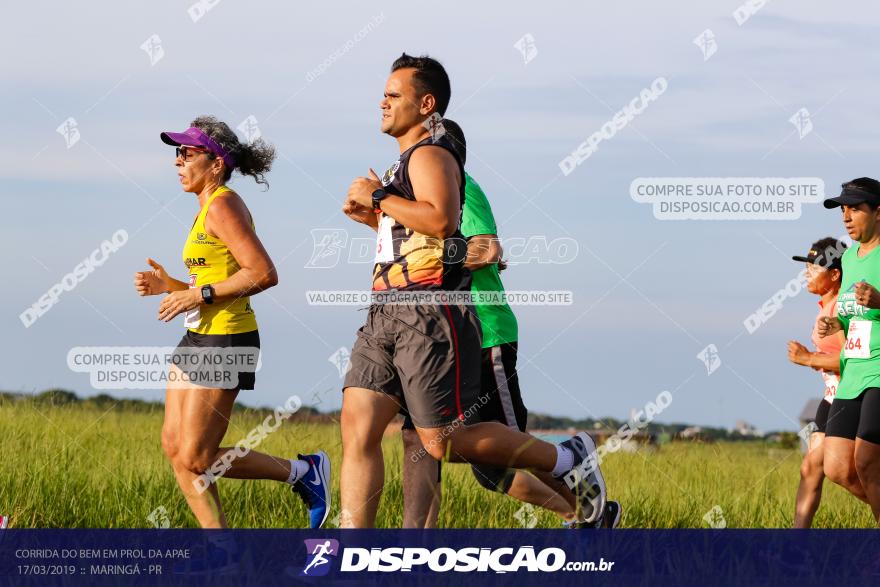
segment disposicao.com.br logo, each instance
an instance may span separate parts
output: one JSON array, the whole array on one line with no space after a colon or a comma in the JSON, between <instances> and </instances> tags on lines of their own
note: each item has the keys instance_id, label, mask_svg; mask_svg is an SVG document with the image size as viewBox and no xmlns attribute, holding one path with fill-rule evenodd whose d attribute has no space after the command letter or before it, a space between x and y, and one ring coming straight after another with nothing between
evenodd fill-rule
<instances>
[{"instance_id":1,"label":"disposicao.com.br logo","mask_svg":"<svg viewBox=\"0 0 880 587\"><path fill-rule=\"evenodd\" d=\"M339 544L337 540L331 539L305 539L305 543L307 555L307 560L302 572L302 576L322 576L327 574L330 569L330 557L336 557L339 552Z\"/></svg>"},{"instance_id":2,"label":"disposicao.com.br logo","mask_svg":"<svg viewBox=\"0 0 880 587\"><path fill-rule=\"evenodd\" d=\"M331 568L331 560L341 553L339 572L410 572L414 570L427 570L433 572L484 572L505 573L521 571L540 572L573 571L611 571L615 562L602 559L598 561L567 561L564 549L552 547L536 551L533 546L491 548L485 547L441 548L405 547L366 548L358 547L340 547L338 541L330 539L306 539L307 560L302 572L304 576L325 576Z\"/></svg>"}]
</instances>

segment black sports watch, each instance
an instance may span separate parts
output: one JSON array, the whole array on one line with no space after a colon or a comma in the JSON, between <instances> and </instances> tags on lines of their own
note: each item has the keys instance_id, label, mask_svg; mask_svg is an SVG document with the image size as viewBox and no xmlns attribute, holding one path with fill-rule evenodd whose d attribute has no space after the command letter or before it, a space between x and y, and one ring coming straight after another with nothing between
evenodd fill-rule
<instances>
[{"instance_id":1,"label":"black sports watch","mask_svg":"<svg viewBox=\"0 0 880 587\"><path fill-rule=\"evenodd\" d=\"M209 304L213 304L214 300L214 288L210 285L204 285L201 289L201 293L204 303Z\"/></svg>"},{"instance_id":2,"label":"black sports watch","mask_svg":"<svg viewBox=\"0 0 880 587\"><path fill-rule=\"evenodd\" d=\"M372 206L374 211L377 212L381 211L380 204L382 200L386 198L389 195L384 189L380 188L372 192Z\"/></svg>"}]
</instances>

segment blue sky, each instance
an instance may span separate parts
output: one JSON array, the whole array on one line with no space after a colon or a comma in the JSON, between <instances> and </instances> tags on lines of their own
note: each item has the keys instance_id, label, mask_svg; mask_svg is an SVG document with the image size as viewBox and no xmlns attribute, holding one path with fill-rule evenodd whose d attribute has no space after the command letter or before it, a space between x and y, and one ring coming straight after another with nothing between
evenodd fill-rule
<instances>
[{"instance_id":1,"label":"blue sky","mask_svg":"<svg viewBox=\"0 0 880 587\"><path fill-rule=\"evenodd\" d=\"M197 207L194 196L179 192L171 151L157 139L161 130L182 130L197 114L212 113L235 127L251 114L280 153L266 193L244 177L231 183L249 202L261 238L278 266L281 285L253 299L265 352L256 390L241 395L246 404L279 405L294 392L325 410L341 405L340 380L328 358L338 347L350 347L365 315L354 308L309 308L305 290L368 288L370 265L344 263L331 270L307 269L313 228L347 228L350 237L370 237L368 230L350 223L339 210L351 179L395 160L397 143L379 132L379 102L390 63L402 52L431 54L446 64L454 91L448 115L463 125L469 140L469 170L490 197L502 238L575 238L580 250L571 264L519 264L502 276L508 289L572 290L572 307L519 307L521 386L531 411L581 417L625 417L669 389L674 401L658 419L724 426L744 419L763 429L794 429L803 402L822 393L819 375L787 363L786 340L807 341L817 306L807 291L793 298L755 334L746 333L742 322L800 270L790 259L819 237L843 233L838 214L810 204L795 221L661 221L629 197L629 184L637 177L819 177L831 192L845 179L875 174L873 144L878 131L872 67L877 61L876 13L867 2L820 3L773 0L739 27L732 15L738 2L504 4L444 3L442 13L404 2L338 4L334 8L280 3L235 3L225 0L193 22L184 3L94 4L89 14L69 4L47 10L19 3L13 9L20 26L0 39L4 88L0 98L3 237L9 284L4 288L2 389L24 391L61 387L93 395L87 376L67 369L66 354L73 346L174 345L184 331L181 322L165 325L154 319L159 298L138 299L130 282L149 255L182 277L181 246ZM120 227L128 231L131 240L32 326L25 329L17 316ZM668 91L567 177L557 163L660 75L668 79ZM800 139L789 118L802 107L811 112L814 131ZM710 375L696 356L709 343L716 345L723 365ZM81 139L69 149L56 129L67 117L75 118ZM719 48L707 61L693 40L708 27ZM164 54L153 66L141 44L158 34ZM538 52L528 64L513 45L529 33ZM306 75L354 38L354 43L312 82ZM160 391L126 391L116 394L160 399ZM360 29L379 20L361 39Z\"/></svg>"}]
</instances>

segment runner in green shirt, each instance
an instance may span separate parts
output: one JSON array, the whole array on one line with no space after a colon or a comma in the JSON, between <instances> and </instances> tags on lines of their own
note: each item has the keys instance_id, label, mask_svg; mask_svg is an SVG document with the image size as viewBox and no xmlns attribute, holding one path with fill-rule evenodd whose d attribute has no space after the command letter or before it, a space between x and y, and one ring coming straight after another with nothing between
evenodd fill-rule
<instances>
[{"instance_id":1,"label":"runner in green shirt","mask_svg":"<svg viewBox=\"0 0 880 587\"><path fill-rule=\"evenodd\" d=\"M829 336L842 329L847 335L840 357L841 376L836 395L829 411L826 429L824 468L826 476L845 488L858 498L869 503L876 519L880 522L880 290L880 201L880 182L870 178L858 178L842 185L842 195L824 201L825 208L841 207L844 224L849 235L857 244L846 250L842 257L843 274L837 305L837 317L820 317L817 328L819 336Z\"/></svg>"},{"instance_id":2,"label":"runner in green shirt","mask_svg":"<svg viewBox=\"0 0 880 587\"><path fill-rule=\"evenodd\" d=\"M465 187L466 197L462 214L461 231L465 238L469 238L467 267L472 270L472 292L479 296L479 292L505 292L500 276L498 262L501 257L501 249L497 235L496 223L488 200L480 186L470 175L465 172L466 183ZM475 306L483 332L482 349L488 349L494 347L518 342L518 327L516 317L508 304L481 304L478 297Z\"/></svg>"},{"instance_id":3,"label":"runner in green shirt","mask_svg":"<svg viewBox=\"0 0 880 587\"><path fill-rule=\"evenodd\" d=\"M497 234L497 228L489 201L477 182L466 173L465 201L462 213L461 232L468 240L466 268L472 272L472 292L476 298L475 308L481 323L483 337L482 344L481 397L487 401L478 408L480 421L499 422L525 432L528 412L523 402L516 369L518 332L516 317L507 303L496 301L505 292L499 272L502 251ZM507 494L521 501L554 511L571 527L615 527L620 520L621 508L617 502L607 501L602 517L590 525L575 523L575 498L563 484L549 475L539 473L531 474L511 469L474 465L472 469L476 479L484 488ZM436 525L440 501L440 463L426 454L408 416L402 431L405 453L403 469L404 507L404 527L432 527ZM466 157L465 138L459 124L444 118L443 125L464 164ZM487 298L486 303L480 303L481 292Z\"/></svg>"}]
</instances>

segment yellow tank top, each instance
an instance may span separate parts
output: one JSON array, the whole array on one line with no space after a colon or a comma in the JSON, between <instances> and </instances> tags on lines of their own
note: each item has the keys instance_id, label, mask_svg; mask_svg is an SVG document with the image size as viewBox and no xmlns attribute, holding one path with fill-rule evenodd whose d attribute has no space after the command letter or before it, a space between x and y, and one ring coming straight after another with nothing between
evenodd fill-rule
<instances>
[{"instance_id":1,"label":"yellow tank top","mask_svg":"<svg viewBox=\"0 0 880 587\"><path fill-rule=\"evenodd\" d=\"M225 280L238 271L240 267L224 242L216 236L209 234L205 227L205 219L211 203L219 195L232 190L224 186L220 186L211 195L200 211L190 231L183 249L183 260L189 273L189 288L198 288ZM217 301L212 304L204 304L186 313L184 324L190 331L201 334L233 334L249 332L257 330L257 323L248 297L241 297L233 300Z\"/></svg>"}]
</instances>

